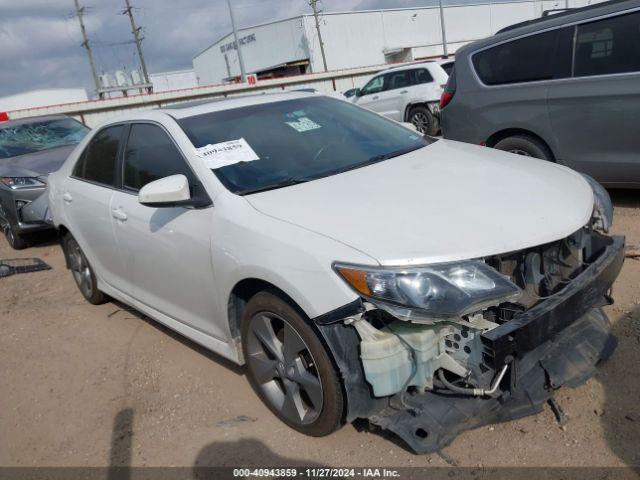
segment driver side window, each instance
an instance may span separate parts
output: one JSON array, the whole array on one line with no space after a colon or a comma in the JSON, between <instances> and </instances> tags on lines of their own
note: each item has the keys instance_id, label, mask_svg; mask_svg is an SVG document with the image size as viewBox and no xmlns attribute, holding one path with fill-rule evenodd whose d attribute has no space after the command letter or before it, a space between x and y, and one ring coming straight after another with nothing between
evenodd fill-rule
<instances>
[{"instance_id":1,"label":"driver side window","mask_svg":"<svg viewBox=\"0 0 640 480\"><path fill-rule=\"evenodd\" d=\"M167 133L160 127L150 124L132 124L125 151L123 179L123 184L126 189L132 191L138 191L145 185L158 179L177 174L182 174L186 176L192 186L194 182L195 176Z\"/></svg>"},{"instance_id":2,"label":"driver side window","mask_svg":"<svg viewBox=\"0 0 640 480\"><path fill-rule=\"evenodd\" d=\"M383 90L384 82L384 75L379 76L375 77L366 84L363 88L361 92L362 96L381 92Z\"/></svg>"}]
</instances>

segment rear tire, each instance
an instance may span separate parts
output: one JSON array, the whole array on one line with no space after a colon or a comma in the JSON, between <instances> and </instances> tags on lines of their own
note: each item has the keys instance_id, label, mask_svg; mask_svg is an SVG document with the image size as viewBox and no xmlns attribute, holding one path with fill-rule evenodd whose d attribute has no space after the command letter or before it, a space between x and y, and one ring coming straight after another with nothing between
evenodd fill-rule
<instances>
[{"instance_id":1,"label":"rear tire","mask_svg":"<svg viewBox=\"0 0 640 480\"><path fill-rule=\"evenodd\" d=\"M429 110L429 108L423 105L418 105L410 109L408 117L408 121L413 124L420 133L432 136L437 135L440 129L439 119Z\"/></svg>"},{"instance_id":2,"label":"rear tire","mask_svg":"<svg viewBox=\"0 0 640 480\"><path fill-rule=\"evenodd\" d=\"M62 240L62 247L68 262L69 267L72 272L75 281L84 298L90 303L96 305L102 304L108 302L108 297L98 289L96 277L92 268L82 250L72 234L66 233Z\"/></svg>"},{"instance_id":3,"label":"rear tire","mask_svg":"<svg viewBox=\"0 0 640 480\"><path fill-rule=\"evenodd\" d=\"M7 225L4 230L5 236L9 244L13 249L17 250L21 250L27 248L30 244L25 237L25 236L18 233L15 230L11 225Z\"/></svg>"},{"instance_id":4,"label":"rear tire","mask_svg":"<svg viewBox=\"0 0 640 480\"><path fill-rule=\"evenodd\" d=\"M538 139L528 135L515 135L504 139L497 142L494 148L516 154L554 162L553 156L546 144Z\"/></svg>"},{"instance_id":5,"label":"rear tire","mask_svg":"<svg viewBox=\"0 0 640 480\"><path fill-rule=\"evenodd\" d=\"M256 393L268 408L281 420L292 428L310 436L326 436L341 427L344 404L341 382L335 370L329 354L309 324L291 305L277 295L267 292L260 292L250 299L244 311L241 325L242 343L248 380Z\"/></svg>"}]
</instances>

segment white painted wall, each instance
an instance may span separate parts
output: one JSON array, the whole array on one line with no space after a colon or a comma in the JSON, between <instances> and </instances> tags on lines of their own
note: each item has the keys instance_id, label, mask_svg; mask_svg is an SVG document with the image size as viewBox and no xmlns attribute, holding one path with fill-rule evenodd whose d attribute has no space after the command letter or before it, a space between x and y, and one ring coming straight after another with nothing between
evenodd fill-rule
<instances>
[{"instance_id":1,"label":"white painted wall","mask_svg":"<svg viewBox=\"0 0 640 480\"><path fill-rule=\"evenodd\" d=\"M321 15L321 28L329 70L335 70L385 64L385 50L410 47L413 59L438 56L443 54L439 7L425 7L352 12L326 12ZM264 69L284 63L308 58L313 72L323 71L323 64L313 15L304 15L296 18L239 30L239 36L256 33L256 41L243 49L246 69L248 73ZM518 0L505 3L481 3L469 5L451 5L444 8L446 34L449 54L471 41L487 37L506 26L540 17L544 9L565 8L566 0ZM201 85L220 83L227 76L223 55L218 47L232 40L232 35L228 35L196 57L193 62ZM236 53L233 49L227 53L230 59L232 75L239 75ZM578 7L604 0L568 0L569 7Z\"/></svg>"},{"instance_id":2,"label":"white painted wall","mask_svg":"<svg viewBox=\"0 0 640 480\"><path fill-rule=\"evenodd\" d=\"M197 87L198 86L197 77L195 71L191 69L192 70L182 70L158 73L150 74L149 79L153 86L153 92L164 92L174 90Z\"/></svg>"},{"instance_id":3,"label":"white painted wall","mask_svg":"<svg viewBox=\"0 0 640 480\"><path fill-rule=\"evenodd\" d=\"M32 108L56 104L62 104L87 101L88 98L86 90L82 88L67 88L63 89L46 89L34 90L4 97L0 97L0 111L7 111Z\"/></svg>"}]
</instances>

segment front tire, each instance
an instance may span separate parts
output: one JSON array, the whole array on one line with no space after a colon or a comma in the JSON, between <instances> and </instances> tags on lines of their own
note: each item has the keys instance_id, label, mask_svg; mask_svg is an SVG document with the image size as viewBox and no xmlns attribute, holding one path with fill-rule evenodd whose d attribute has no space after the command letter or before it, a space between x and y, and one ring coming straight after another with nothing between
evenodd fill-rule
<instances>
[{"instance_id":1,"label":"front tire","mask_svg":"<svg viewBox=\"0 0 640 480\"><path fill-rule=\"evenodd\" d=\"M241 328L243 352L246 362L248 380L256 393L269 409L281 420L294 429L311 436L326 436L341 427L344 402L341 383L327 351L312 328L292 306L278 296L268 292L262 292L255 295L247 304L243 315Z\"/></svg>"},{"instance_id":2,"label":"front tire","mask_svg":"<svg viewBox=\"0 0 640 480\"><path fill-rule=\"evenodd\" d=\"M84 253L75 239L71 234L67 233L62 240L62 245L69 267L72 272L75 281L84 298L90 303L96 305L103 304L108 300L106 295L99 290L95 274Z\"/></svg>"},{"instance_id":3,"label":"front tire","mask_svg":"<svg viewBox=\"0 0 640 480\"><path fill-rule=\"evenodd\" d=\"M552 154L548 147L541 141L529 135L517 135L508 137L496 143L494 148L516 154L549 161L553 161L554 159Z\"/></svg>"}]
</instances>

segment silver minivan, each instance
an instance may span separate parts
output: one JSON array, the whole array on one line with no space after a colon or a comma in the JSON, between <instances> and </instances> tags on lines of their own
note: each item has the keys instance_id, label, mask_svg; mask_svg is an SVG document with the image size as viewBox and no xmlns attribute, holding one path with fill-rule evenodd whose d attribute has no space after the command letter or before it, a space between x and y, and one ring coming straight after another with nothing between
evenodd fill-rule
<instances>
[{"instance_id":1,"label":"silver minivan","mask_svg":"<svg viewBox=\"0 0 640 480\"><path fill-rule=\"evenodd\" d=\"M441 123L445 138L483 145L564 164L589 175L609 187L640 187L640 0L617 0L573 10L506 28L491 37L465 46L456 52L455 67L441 100Z\"/></svg>"}]
</instances>

